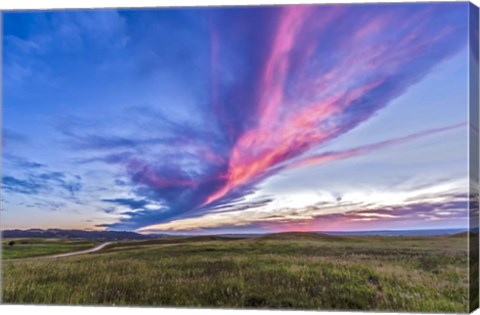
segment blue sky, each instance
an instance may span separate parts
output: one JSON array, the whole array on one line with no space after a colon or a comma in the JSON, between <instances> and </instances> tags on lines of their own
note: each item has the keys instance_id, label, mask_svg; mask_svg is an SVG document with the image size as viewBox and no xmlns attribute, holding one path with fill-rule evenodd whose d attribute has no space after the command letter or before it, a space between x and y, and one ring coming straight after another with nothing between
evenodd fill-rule
<instances>
[{"instance_id":1,"label":"blue sky","mask_svg":"<svg viewBox=\"0 0 480 315\"><path fill-rule=\"evenodd\" d=\"M350 230L467 227L467 218L468 34L468 3L385 4L267 7L9 12L3 14L3 132L2 227L7 228L67 228L132 230L143 232L197 233L262 232L300 230Z\"/></svg>"}]
</instances>

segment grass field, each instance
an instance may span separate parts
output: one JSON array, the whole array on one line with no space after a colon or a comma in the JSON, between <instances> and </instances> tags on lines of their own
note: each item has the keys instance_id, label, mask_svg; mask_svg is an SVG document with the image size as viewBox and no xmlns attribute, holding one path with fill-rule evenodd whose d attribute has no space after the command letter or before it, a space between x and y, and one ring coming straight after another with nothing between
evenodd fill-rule
<instances>
[{"instance_id":1,"label":"grass field","mask_svg":"<svg viewBox=\"0 0 480 315\"><path fill-rule=\"evenodd\" d=\"M2 290L4 303L80 304L210 307L362 310L467 312L468 300L467 235L436 237L408 237L330 236L305 233L286 233L247 239L212 237L172 238L143 241L117 242L96 253L55 259L16 259L4 260L2 265L3 279ZM4 258L7 250L4 246Z\"/></svg>"},{"instance_id":2,"label":"grass field","mask_svg":"<svg viewBox=\"0 0 480 315\"><path fill-rule=\"evenodd\" d=\"M89 241L79 240L70 240L48 239L34 239L32 238L28 239L24 238L22 239L2 239L2 259L22 258L44 256L83 250L93 247L97 243ZM13 246L8 243L14 242Z\"/></svg>"}]
</instances>

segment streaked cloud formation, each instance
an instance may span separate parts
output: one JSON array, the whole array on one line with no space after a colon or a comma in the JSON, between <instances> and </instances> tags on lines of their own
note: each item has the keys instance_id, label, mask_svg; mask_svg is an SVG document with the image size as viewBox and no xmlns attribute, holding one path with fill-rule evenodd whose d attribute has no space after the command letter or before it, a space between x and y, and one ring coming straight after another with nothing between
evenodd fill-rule
<instances>
[{"instance_id":1,"label":"streaked cloud formation","mask_svg":"<svg viewBox=\"0 0 480 315\"><path fill-rule=\"evenodd\" d=\"M345 194L341 199L335 198L327 192L320 192L318 197L321 201L303 208L274 208L251 205L246 209L232 209L210 213L198 217L181 219L140 229L145 232L186 230L190 230L228 226L243 226L258 225L280 231L291 230L330 230L326 226L330 227L335 219L344 225L349 222L374 222L378 224L384 220L394 220L399 219L403 221L428 220L437 220L445 217L466 218L468 206L468 196L464 192L465 183L450 182L405 192L376 191L374 192L358 191Z\"/></svg>"},{"instance_id":2,"label":"streaked cloud formation","mask_svg":"<svg viewBox=\"0 0 480 315\"><path fill-rule=\"evenodd\" d=\"M385 151L411 144L410 152L418 141L430 141L435 146L438 138L466 131L467 117L463 111L451 116L433 112L422 120L434 120L436 124L398 118L398 122L408 130L375 129L376 134L386 133L384 138L361 136L360 128L366 128L390 106L411 92L446 62L459 67L454 76L460 76L467 61L456 57L463 54L467 43L467 3L440 4L345 5L110 11L11 14L6 23L6 77L9 81L5 117L11 117L4 142L10 165L3 179L3 189L11 195L40 193L42 185L57 186L82 197L82 204L101 214L96 226L113 229L186 231L245 227L263 230L324 229L326 222L377 222L380 228L383 221L418 220L427 223L434 217L461 217L464 213L463 184L458 184L464 159L445 157L445 163L455 160L450 180L457 184L447 189L439 183L441 169L424 190L410 191L408 187L388 194L384 182L376 189L377 201L369 203L370 194L345 187L341 199L323 200L327 191L308 200L299 192L284 205L280 204L281 187L264 189L282 176L308 168L328 168L337 161L379 156ZM25 135L20 134L22 120L11 106L17 101L34 111L30 100L19 97L27 81L39 83L39 69L51 79L47 92L64 91L61 97L40 113ZM40 131L44 131L43 154L32 152L29 139ZM52 55L68 65L64 68L79 78L61 76L60 65L48 60ZM443 99L462 99L463 90L450 88ZM44 117L56 111L54 128L45 131ZM73 164L80 175L68 175L83 181L75 184L64 174ZM24 29L10 26L19 19L26 21ZM41 169L54 164L61 169L47 173ZM79 86L83 98L68 97ZM359 133L357 143L344 139ZM412 174L417 166L412 164L407 174ZM463 104L447 104L446 108L459 107ZM455 138L444 145L458 143ZM35 161L25 158L28 153Z\"/></svg>"}]
</instances>

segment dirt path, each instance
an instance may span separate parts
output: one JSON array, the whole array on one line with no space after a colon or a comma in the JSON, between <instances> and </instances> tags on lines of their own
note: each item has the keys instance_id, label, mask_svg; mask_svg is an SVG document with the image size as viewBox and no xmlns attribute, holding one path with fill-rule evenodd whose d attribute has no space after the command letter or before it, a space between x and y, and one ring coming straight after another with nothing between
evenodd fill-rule
<instances>
[{"instance_id":1,"label":"dirt path","mask_svg":"<svg viewBox=\"0 0 480 315\"><path fill-rule=\"evenodd\" d=\"M91 249L80 251L68 253L59 254L46 257L47 258L58 258L71 256L85 254L98 251L102 249L108 245L112 243L110 242L106 242L104 243Z\"/></svg>"}]
</instances>

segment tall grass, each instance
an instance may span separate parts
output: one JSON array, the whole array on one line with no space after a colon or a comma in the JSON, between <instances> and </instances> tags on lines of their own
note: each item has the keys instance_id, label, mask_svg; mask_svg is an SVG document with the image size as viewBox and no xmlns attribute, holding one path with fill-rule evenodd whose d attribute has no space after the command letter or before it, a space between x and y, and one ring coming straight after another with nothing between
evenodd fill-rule
<instances>
[{"instance_id":1,"label":"tall grass","mask_svg":"<svg viewBox=\"0 0 480 315\"><path fill-rule=\"evenodd\" d=\"M2 259L8 259L32 257L53 255L56 254L65 253L87 249L93 247L96 243L91 241L81 240L70 240L48 239L35 239L22 238L18 239L2 239Z\"/></svg>"},{"instance_id":2,"label":"tall grass","mask_svg":"<svg viewBox=\"0 0 480 315\"><path fill-rule=\"evenodd\" d=\"M425 238L342 237L338 238L326 238L311 236L283 235L279 237L229 240L215 239L176 239L142 242L122 242L109 247L103 252L58 259L12 260L3 262L3 298L5 303L108 305L148 305L204 307L317 309L358 310L466 312L468 303L467 260L467 239L445 237Z\"/></svg>"}]
</instances>

